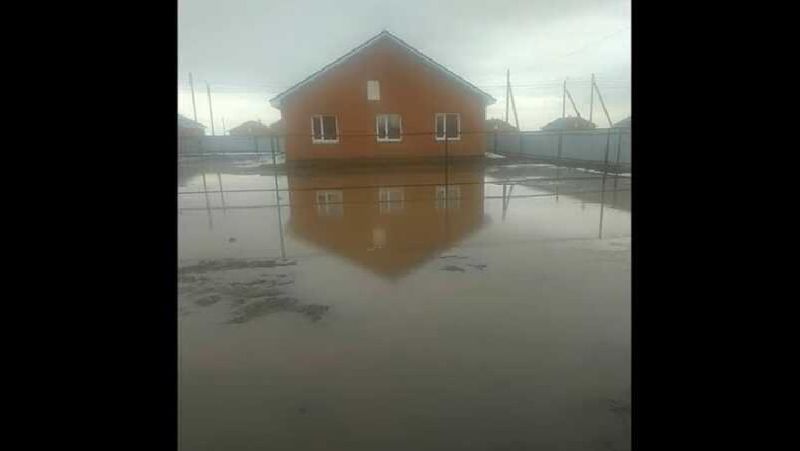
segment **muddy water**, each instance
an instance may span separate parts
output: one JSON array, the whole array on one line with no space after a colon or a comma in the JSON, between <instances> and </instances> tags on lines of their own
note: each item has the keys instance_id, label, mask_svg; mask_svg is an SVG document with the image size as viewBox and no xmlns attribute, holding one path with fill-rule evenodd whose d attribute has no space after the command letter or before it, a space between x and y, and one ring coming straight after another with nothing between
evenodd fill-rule
<instances>
[{"instance_id":1,"label":"muddy water","mask_svg":"<svg viewBox=\"0 0 800 451\"><path fill-rule=\"evenodd\" d=\"M540 165L484 168L468 167L415 167L377 171L309 171L276 177L251 167L208 166L185 168L180 181L179 244L179 427L181 450L611 450L630 449L630 179L602 180L595 174Z\"/></svg>"}]
</instances>

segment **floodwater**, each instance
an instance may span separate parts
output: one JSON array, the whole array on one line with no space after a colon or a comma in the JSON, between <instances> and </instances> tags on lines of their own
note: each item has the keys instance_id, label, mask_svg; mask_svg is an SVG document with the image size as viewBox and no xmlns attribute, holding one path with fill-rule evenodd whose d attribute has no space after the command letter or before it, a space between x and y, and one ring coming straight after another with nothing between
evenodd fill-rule
<instances>
[{"instance_id":1,"label":"floodwater","mask_svg":"<svg viewBox=\"0 0 800 451\"><path fill-rule=\"evenodd\" d=\"M492 159L493 166L413 166L376 170L311 169L276 176L256 163L200 162L182 164L179 178L179 437L181 450L630 450L630 245L630 178L537 164L508 164Z\"/></svg>"}]
</instances>

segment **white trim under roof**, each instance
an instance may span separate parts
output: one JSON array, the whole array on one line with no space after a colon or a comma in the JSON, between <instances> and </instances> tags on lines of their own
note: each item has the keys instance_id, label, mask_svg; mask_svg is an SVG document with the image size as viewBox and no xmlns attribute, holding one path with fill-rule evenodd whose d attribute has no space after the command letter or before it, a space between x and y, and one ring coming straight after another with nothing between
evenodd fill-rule
<instances>
[{"instance_id":1,"label":"white trim under roof","mask_svg":"<svg viewBox=\"0 0 800 451\"><path fill-rule=\"evenodd\" d=\"M483 98L485 104L489 105L497 102L491 95L481 90L464 79L411 46L406 43L385 29L380 33L349 52L293 86L269 100L270 105L276 108L280 109L283 99L314 80L328 71L342 64L361 51L384 37L389 38L416 56L423 60L423 62L440 71L455 81L460 83Z\"/></svg>"}]
</instances>

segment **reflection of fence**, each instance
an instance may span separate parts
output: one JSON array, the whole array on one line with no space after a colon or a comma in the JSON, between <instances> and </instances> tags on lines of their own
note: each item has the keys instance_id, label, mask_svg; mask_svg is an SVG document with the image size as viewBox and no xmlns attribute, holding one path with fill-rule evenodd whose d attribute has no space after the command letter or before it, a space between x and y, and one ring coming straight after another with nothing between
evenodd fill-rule
<instances>
[{"instance_id":1,"label":"reflection of fence","mask_svg":"<svg viewBox=\"0 0 800 451\"><path fill-rule=\"evenodd\" d=\"M276 154L282 152L284 147L283 138L275 136L246 136L227 135L223 136L187 136L179 137L178 144L178 151L180 156L234 155L253 154L271 154L274 150Z\"/></svg>"},{"instance_id":2,"label":"reflection of fence","mask_svg":"<svg viewBox=\"0 0 800 451\"><path fill-rule=\"evenodd\" d=\"M487 148L497 153L528 156L542 159L602 162L606 161L611 165L619 164L624 165L631 165L631 128L614 128L612 129L602 129L560 132L556 131L542 131L514 133L502 132L488 138Z\"/></svg>"}]
</instances>

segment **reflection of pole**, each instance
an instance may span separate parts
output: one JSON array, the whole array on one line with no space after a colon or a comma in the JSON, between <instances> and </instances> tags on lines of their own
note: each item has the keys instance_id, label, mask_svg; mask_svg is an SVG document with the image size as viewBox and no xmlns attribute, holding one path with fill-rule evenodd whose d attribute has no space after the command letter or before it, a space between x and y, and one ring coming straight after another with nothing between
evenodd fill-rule
<instances>
[{"instance_id":1,"label":"reflection of pole","mask_svg":"<svg viewBox=\"0 0 800 451\"><path fill-rule=\"evenodd\" d=\"M605 183L605 176L603 179L601 191L601 206L600 213L599 230L598 239L602 239L603 226L604 206Z\"/></svg>"},{"instance_id":2,"label":"reflection of pole","mask_svg":"<svg viewBox=\"0 0 800 451\"><path fill-rule=\"evenodd\" d=\"M220 172L217 173L218 177L218 181L220 192L221 200L223 211L224 213L226 208L225 204L224 195L224 194L221 176Z\"/></svg>"},{"instance_id":3,"label":"reflection of pole","mask_svg":"<svg viewBox=\"0 0 800 451\"><path fill-rule=\"evenodd\" d=\"M448 181L449 173L448 146L448 134L446 128L446 122L445 125L445 194L445 211L448 207L449 189L449 185Z\"/></svg>"},{"instance_id":4,"label":"reflection of pole","mask_svg":"<svg viewBox=\"0 0 800 451\"><path fill-rule=\"evenodd\" d=\"M616 192L620 169L620 154L621 150L622 128L618 129L617 137L618 141L615 167L614 190L614 195L616 198Z\"/></svg>"},{"instance_id":5,"label":"reflection of pole","mask_svg":"<svg viewBox=\"0 0 800 451\"><path fill-rule=\"evenodd\" d=\"M507 204L506 203L507 190L507 186L504 182L503 187L503 194L502 198L503 202L502 207L503 207L502 212L502 221L505 221L506 215Z\"/></svg>"},{"instance_id":6,"label":"reflection of pole","mask_svg":"<svg viewBox=\"0 0 800 451\"><path fill-rule=\"evenodd\" d=\"M213 231L213 223L212 214L210 206L210 202L208 194L205 169L202 174L202 178L204 187L204 192L206 203L208 217L209 223L209 229Z\"/></svg>"},{"instance_id":7,"label":"reflection of pole","mask_svg":"<svg viewBox=\"0 0 800 451\"><path fill-rule=\"evenodd\" d=\"M285 245L283 233L282 217L281 210L277 169L276 157L274 149L276 138L272 135L270 138L270 147L272 150L273 170L275 187L275 191L277 210L278 224L281 246L281 258L286 258Z\"/></svg>"}]
</instances>

